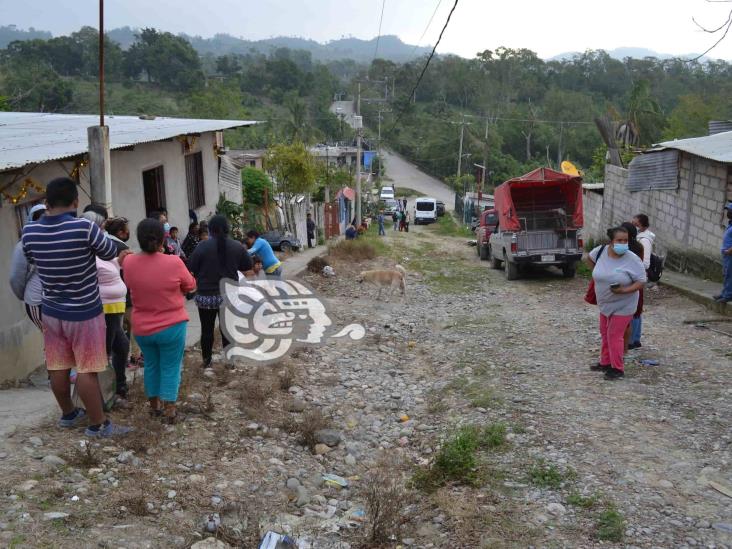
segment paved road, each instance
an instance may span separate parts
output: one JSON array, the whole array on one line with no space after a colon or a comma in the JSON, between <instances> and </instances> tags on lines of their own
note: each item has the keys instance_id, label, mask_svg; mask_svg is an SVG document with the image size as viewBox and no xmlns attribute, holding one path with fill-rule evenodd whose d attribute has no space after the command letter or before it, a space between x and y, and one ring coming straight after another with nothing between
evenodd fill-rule
<instances>
[{"instance_id":1,"label":"paved road","mask_svg":"<svg viewBox=\"0 0 732 549\"><path fill-rule=\"evenodd\" d=\"M444 202L448 210L454 210L455 193L445 184L439 180L420 171L416 166L394 153L387 151L383 151L383 155L385 159L386 176L394 181L398 191L399 187L407 187L418 191L428 196Z\"/></svg>"},{"instance_id":2,"label":"paved road","mask_svg":"<svg viewBox=\"0 0 732 549\"><path fill-rule=\"evenodd\" d=\"M386 177L392 179L397 188L401 186L413 189L444 202L447 209L454 210L454 193L449 187L439 180L422 172L414 165L395 153L385 150L382 153L385 159ZM354 101L336 101L331 104L330 112L339 115L343 115L343 121L353 127Z\"/></svg>"}]
</instances>

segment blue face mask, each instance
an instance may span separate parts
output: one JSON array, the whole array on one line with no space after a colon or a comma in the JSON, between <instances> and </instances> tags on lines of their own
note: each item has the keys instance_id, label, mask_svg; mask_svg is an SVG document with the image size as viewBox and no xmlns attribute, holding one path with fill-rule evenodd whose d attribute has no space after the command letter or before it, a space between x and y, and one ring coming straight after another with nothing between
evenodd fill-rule
<instances>
[{"instance_id":1,"label":"blue face mask","mask_svg":"<svg viewBox=\"0 0 732 549\"><path fill-rule=\"evenodd\" d=\"M627 252L629 251L629 245L627 244L626 244L617 243L613 244L613 249L615 253L619 255L623 255Z\"/></svg>"},{"instance_id":2,"label":"blue face mask","mask_svg":"<svg viewBox=\"0 0 732 549\"><path fill-rule=\"evenodd\" d=\"M170 227L171 227L169 223L164 223L164 230L166 233L170 231Z\"/></svg>"}]
</instances>

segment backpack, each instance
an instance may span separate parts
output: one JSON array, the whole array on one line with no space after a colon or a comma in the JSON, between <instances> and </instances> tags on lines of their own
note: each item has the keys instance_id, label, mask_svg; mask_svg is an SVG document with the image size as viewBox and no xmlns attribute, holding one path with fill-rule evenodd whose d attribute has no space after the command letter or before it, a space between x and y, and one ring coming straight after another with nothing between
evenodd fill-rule
<instances>
[{"instance_id":1,"label":"backpack","mask_svg":"<svg viewBox=\"0 0 732 549\"><path fill-rule=\"evenodd\" d=\"M652 253L650 259L650 265L646 272L648 280L652 282L658 282L661 278L664 266L665 259L657 255Z\"/></svg>"}]
</instances>

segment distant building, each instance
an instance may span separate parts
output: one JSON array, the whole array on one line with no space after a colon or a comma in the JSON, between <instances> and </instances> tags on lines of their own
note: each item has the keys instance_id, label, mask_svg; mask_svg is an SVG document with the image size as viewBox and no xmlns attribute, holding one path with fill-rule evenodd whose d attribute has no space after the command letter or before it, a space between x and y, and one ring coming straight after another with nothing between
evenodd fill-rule
<instances>
[{"instance_id":1,"label":"distant building","mask_svg":"<svg viewBox=\"0 0 732 549\"><path fill-rule=\"evenodd\" d=\"M221 169L218 152L223 148L223 129L251 125L255 122L165 118L143 119L131 116L109 116L104 119L110 130L112 193L112 213L127 217L130 222L132 247L136 247L135 230L136 224L154 210L167 210L170 223L181 228L181 236L185 236L189 222L189 211L193 211L200 220L212 214L221 193L242 197L239 170ZM44 199L45 186L53 177L68 176L79 182L80 208L88 204L91 191L89 182L87 128L98 124L98 116L36 113L0 112L0 258L0 307L4 312L0 321L0 355L3 359L0 369L0 380L20 378L42 364L42 337L26 317L22 306L11 292L8 283L10 258L30 208Z\"/></svg>"},{"instance_id":2,"label":"distant building","mask_svg":"<svg viewBox=\"0 0 732 549\"><path fill-rule=\"evenodd\" d=\"M263 169L263 163L267 150L265 149L248 149L246 150L238 149L227 150L226 155L238 168L242 169L246 167L251 167L259 169Z\"/></svg>"}]
</instances>

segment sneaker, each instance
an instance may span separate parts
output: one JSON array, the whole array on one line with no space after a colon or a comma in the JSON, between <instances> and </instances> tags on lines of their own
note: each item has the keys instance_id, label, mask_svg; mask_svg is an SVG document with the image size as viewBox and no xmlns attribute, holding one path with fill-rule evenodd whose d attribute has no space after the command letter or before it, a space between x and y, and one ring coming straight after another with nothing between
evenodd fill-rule
<instances>
[{"instance_id":1,"label":"sneaker","mask_svg":"<svg viewBox=\"0 0 732 549\"><path fill-rule=\"evenodd\" d=\"M642 344L639 342L633 342L628 345L628 349L631 350L638 349L642 347Z\"/></svg>"},{"instance_id":2,"label":"sneaker","mask_svg":"<svg viewBox=\"0 0 732 549\"><path fill-rule=\"evenodd\" d=\"M86 414L85 410L81 408L77 408L73 417L66 419L65 420L63 416L59 421L59 426L63 428L74 428L82 421L86 418Z\"/></svg>"},{"instance_id":3,"label":"sneaker","mask_svg":"<svg viewBox=\"0 0 732 549\"><path fill-rule=\"evenodd\" d=\"M714 301L718 303L727 303L732 302L732 297L727 297L719 296L717 299L716 297Z\"/></svg>"},{"instance_id":4,"label":"sneaker","mask_svg":"<svg viewBox=\"0 0 732 549\"><path fill-rule=\"evenodd\" d=\"M94 431L90 426L85 431L85 436L89 437L108 438L126 435L131 432L133 428L115 424L108 420L107 422Z\"/></svg>"},{"instance_id":5,"label":"sneaker","mask_svg":"<svg viewBox=\"0 0 732 549\"><path fill-rule=\"evenodd\" d=\"M590 365L590 370L593 371L605 372L609 370L611 367L610 365L603 365L599 363L596 364L591 366Z\"/></svg>"},{"instance_id":6,"label":"sneaker","mask_svg":"<svg viewBox=\"0 0 732 549\"><path fill-rule=\"evenodd\" d=\"M624 372L620 370L618 370L614 368L609 368L605 373L605 379L613 381L624 377Z\"/></svg>"}]
</instances>

